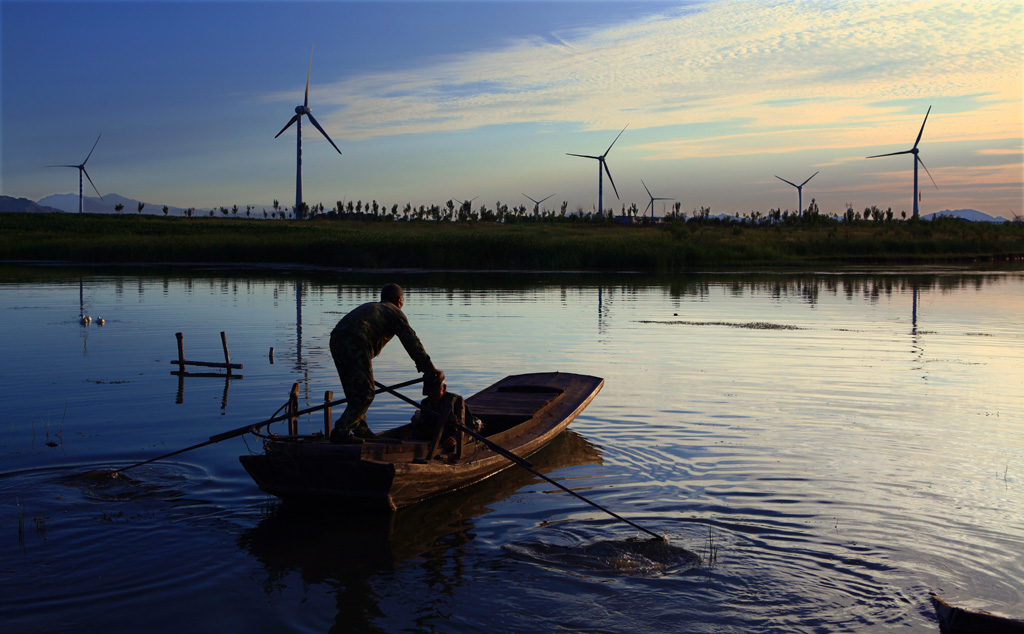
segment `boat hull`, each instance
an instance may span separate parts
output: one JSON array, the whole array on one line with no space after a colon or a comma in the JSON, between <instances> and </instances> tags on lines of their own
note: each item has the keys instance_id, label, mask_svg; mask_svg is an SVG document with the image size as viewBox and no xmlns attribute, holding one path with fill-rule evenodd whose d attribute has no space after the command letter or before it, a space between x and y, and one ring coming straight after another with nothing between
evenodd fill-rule
<instances>
[{"instance_id":1,"label":"boat hull","mask_svg":"<svg viewBox=\"0 0 1024 634\"><path fill-rule=\"evenodd\" d=\"M996 615L986 612L968 610L953 606L932 592L931 598L940 626L940 631L944 634L1024 634L1024 621Z\"/></svg>"},{"instance_id":2,"label":"boat hull","mask_svg":"<svg viewBox=\"0 0 1024 634\"><path fill-rule=\"evenodd\" d=\"M427 456L427 443L401 440L401 429L379 435L379 440L357 445L336 445L322 439L303 442L267 440L263 454L240 457L240 461L261 489L282 499L335 500L372 507L395 509L447 492L459 489L489 477L514 464L479 441L467 443L460 458L440 460ZM584 375L553 372L509 376L466 400L473 413L484 421L484 432L488 439L524 459L539 450L560 434L593 399L603 386L603 379Z\"/></svg>"}]
</instances>

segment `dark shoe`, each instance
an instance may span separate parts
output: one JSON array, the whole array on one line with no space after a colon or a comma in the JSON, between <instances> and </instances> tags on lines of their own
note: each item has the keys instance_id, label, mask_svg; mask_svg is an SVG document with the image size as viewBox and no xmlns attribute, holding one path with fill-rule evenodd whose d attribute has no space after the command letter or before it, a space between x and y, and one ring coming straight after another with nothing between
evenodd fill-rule
<instances>
[{"instance_id":1,"label":"dark shoe","mask_svg":"<svg viewBox=\"0 0 1024 634\"><path fill-rule=\"evenodd\" d=\"M334 444L362 444L363 440L352 435L352 433L344 430L339 430L335 429L331 434L329 438L330 442Z\"/></svg>"},{"instance_id":2,"label":"dark shoe","mask_svg":"<svg viewBox=\"0 0 1024 634\"><path fill-rule=\"evenodd\" d=\"M357 438L366 439L371 439L376 437L376 434L369 429L369 427L364 424L364 425L356 427L351 433Z\"/></svg>"}]
</instances>

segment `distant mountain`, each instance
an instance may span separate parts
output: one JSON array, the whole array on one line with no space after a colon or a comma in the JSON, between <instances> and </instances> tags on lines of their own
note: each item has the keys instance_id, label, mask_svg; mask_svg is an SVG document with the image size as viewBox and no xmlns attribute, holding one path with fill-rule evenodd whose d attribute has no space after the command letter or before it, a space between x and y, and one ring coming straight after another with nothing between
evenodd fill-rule
<instances>
[{"instance_id":1,"label":"distant mountain","mask_svg":"<svg viewBox=\"0 0 1024 634\"><path fill-rule=\"evenodd\" d=\"M1007 222L1007 219L1000 217L994 217L979 211L972 209L948 210L949 209L922 216L922 220L932 220L938 217L953 217L975 222L991 222L1000 223Z\"/></svg>"},{"instance_id":2,"label":"distant mountain","mask_svg":"<svg viewBox=\"0 0 1024 634\"><path fill-rule=\"evenodd\" d=\"M83 205L85 213L111 214L115 213L128 214L139 214L138 206L140 201L124 197L114 193L104 195L102 200L97 197L84 197ZM55 194L43 198L38 201L40 205L51 207L63 212L74 213L79 212L79 202L77 194ZM141 213L153 215L163 215L163 204L155 204L146 202ZM272 205L252 205L251 214L255 217L261 217L264 209L272 214ZM186 209L168 205L168 216L184 216ZM211 212L209 208L202 209L196 208L192 212L197 216L206 216ZM245 217L245 207L241 206L238 212L238 216ZM123 205L123 209L119 213L114 209L119 204ZM218 217L222 216L218 208L217 213Z\"/></svg>"},{"instance_id":3,"label":"distant mountain","mask_svg":"<svg viewBox=\"0 0 1024 634\"><path fill-rule=\"evenodd\" d=\"M0 212L29 213L60 213L62 210L52 207L44 206L25 198L16 198L8 196L0 196Z\"/></svg>"},{"instance_id":4,"label":"distant mountain","mask_svg":"<svg viewBox=\"0 0 1024 634\"><path fill-rule=\"evenodd\" d=\"M117 213L115 207L119 204L123 205L122 213L138 213L138 205L140 201L112 193L104 196L102 200L97 197L84 197L83 204L85 213ZM39 204L52 207L70 213L77 213L79 209L79 195L73 194L58 194L47 196L39 200ZM143 213L162 215L163 204L157 204L144 203ZM169 206L168 215L183 215L185 209Z\"/></svg>"}]
</instances>

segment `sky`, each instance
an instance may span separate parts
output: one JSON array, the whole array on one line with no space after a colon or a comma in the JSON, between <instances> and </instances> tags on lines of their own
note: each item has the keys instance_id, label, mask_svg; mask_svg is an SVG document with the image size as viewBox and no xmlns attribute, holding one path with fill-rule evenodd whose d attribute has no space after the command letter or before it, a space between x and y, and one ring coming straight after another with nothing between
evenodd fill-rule
<instances>
[{"instance_id":1,"label":"sky","mask_svg":"<svg viewBox=\"0 0 1024 634\"><path fill-rule=\"evenodd\" d=\"M913 205L912 156L864 157L911 149L931 106L918 149L938 188L921 170L921 213L968 208L1007 218L1024 211L1024 1L716 0L685 2L488 2L257 2L0 0L0 194L37 200L51 194L78 193L75 171L45 166L80 163L102 133L86 168L99 191L175 207L292 206L295 200L296 126L275 137L301 103L312 51L309 109L343 153L339 155L307 121L303 126L304 201L311 204L355 200L414 206L477 198L474 203L519 205L551 195L543 208L593 211L597 203L597 161L566 154L600 155L623 131L606 158L619 198L604 178L604 208L647 207L649 195L677 200L686 213L704 207L728 215L797 209L797 191L777 177L799 184L816 172L802 196L828 214L875 205L910 214ZM674 202L656 202L659 217Z\"/></svg>"}]
</instances>

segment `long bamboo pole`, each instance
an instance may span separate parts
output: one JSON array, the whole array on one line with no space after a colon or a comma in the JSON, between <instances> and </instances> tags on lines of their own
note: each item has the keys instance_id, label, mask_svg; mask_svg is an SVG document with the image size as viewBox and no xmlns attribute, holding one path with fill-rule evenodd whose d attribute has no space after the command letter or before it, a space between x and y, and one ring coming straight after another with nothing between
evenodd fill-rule
<instances>
[{"instance_id":1,"label":"long bamboo pole","mask_svg":"<svg viewBox=\"0 0 1024 634\"><path fill-rule=\"evenodd\" d=\"M182 449L136 463L123 468L114 470L113 473L117 474L147 464L177 455L249 433L273 423L346 403L348 398L343 398L295 412L289 411L282 415L276 415L266 420L247 425L212 436L207 440ZM389 387L379 384L380 388L375 391L376 395L385 391L397 394L394 390L412 385L423 381L423 377L393 385Z\"/></svg>"},{"instance_id":2,"label":"long bamboo pole","mask_svg":"<svg viewBox=\"0 0 1024 634\"><path fill-rule=\"evenodd\" d=\"M447 421L463 432L482 442L494 451L524 469L577 498L619 520L661 541L666 541L665 537L641 526L594 502L534 469L527 460L511 452L480 434L454 421ZM386 391L413 406L423 408L421 404L376 381L378 391ZM440 416L435 411L431 413Z\"/></svg>"}]
</instances>

